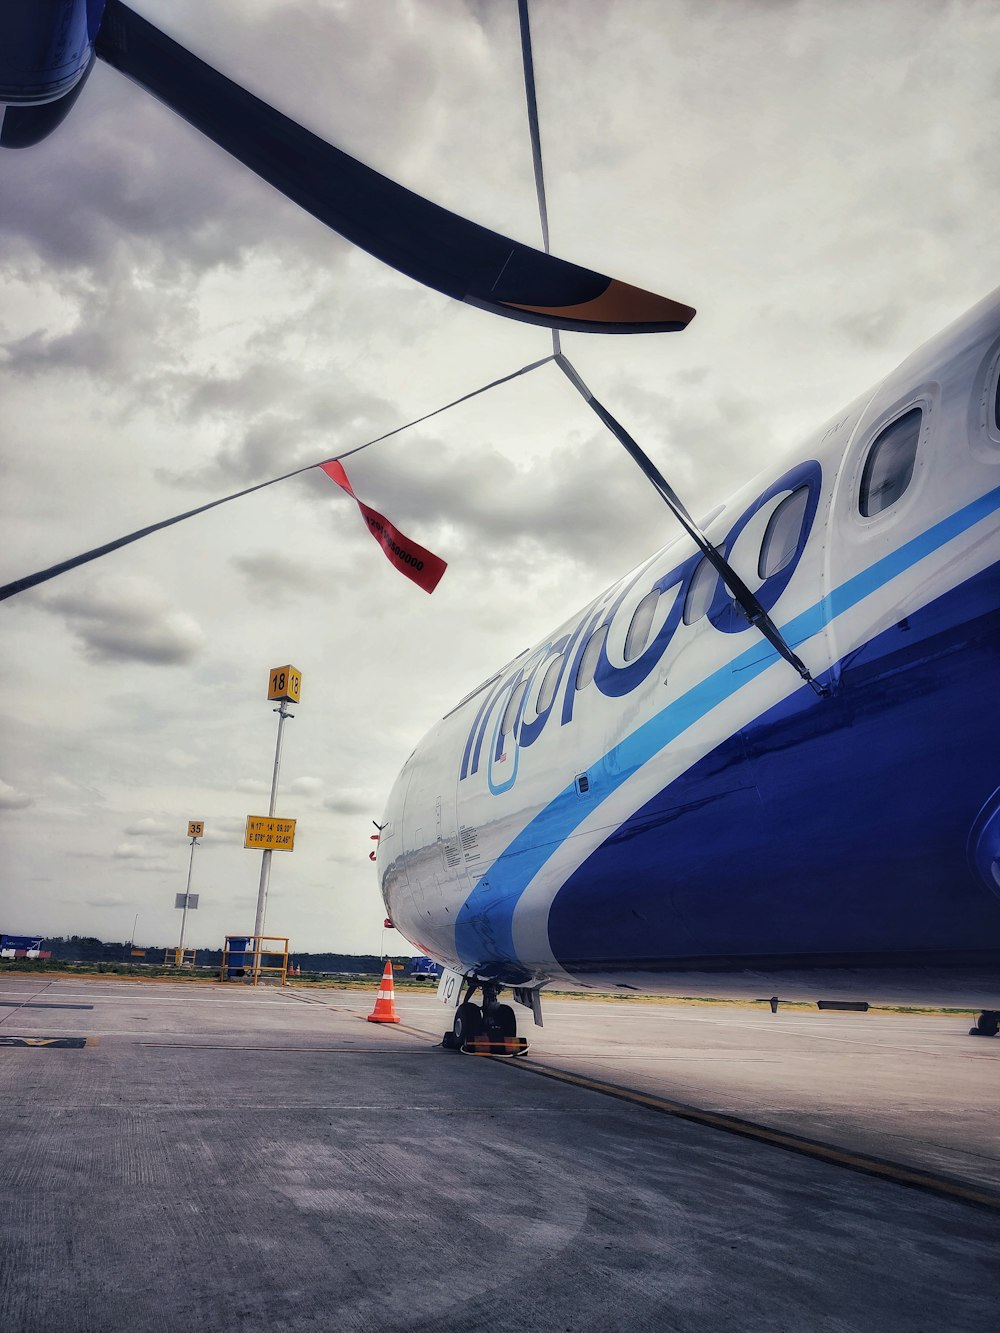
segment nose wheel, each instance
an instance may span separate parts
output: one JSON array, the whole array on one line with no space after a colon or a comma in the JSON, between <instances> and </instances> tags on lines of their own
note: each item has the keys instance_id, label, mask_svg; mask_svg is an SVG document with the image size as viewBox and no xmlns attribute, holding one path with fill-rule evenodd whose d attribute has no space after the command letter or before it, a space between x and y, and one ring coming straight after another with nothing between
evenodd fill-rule
<instances>
[{"instance_id":1,"label":"nose wheel","mask_svg":"<svg viewBox=\"0 0 1000 1333\"><path fill-rule=\"evenodd\" d=\"M454 1047L459 1049L469 1042L478 1038L484 1029L484 1022L482 1010L477 1004L466 1001L459 1005L454 1017L452 1033Z\"/></svg>"},{"instance_id":2,"label":"nose wheel","mask_svg":"<svg viewBox=\"0 0 1000 1333\"><path fill-rule=\"evenodd\" d=\"M441 1043L444 1047L461 1051L466 1054L516 1056L525 1054L528 1049L527 1039L518 1036L516 1015L512 1007L497 1001L498 988L487 984L482 984L483 998L482 1004L473 1003L470 997L481 983L471 983L466 999L456 1008L451 1031L445 1033Z\"/></svg>"}]
</instances>

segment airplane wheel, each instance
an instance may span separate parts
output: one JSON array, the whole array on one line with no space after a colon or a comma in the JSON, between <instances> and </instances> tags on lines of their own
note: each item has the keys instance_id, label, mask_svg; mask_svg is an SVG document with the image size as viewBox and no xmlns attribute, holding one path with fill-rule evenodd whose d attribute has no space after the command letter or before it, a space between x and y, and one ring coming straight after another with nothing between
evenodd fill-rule
<instances>
[{"instance_id":1,"label":"airplane wheel","mask_svg":"<svg viewBox=\"0 0 1000 1333\"><path fill-rule=\"evenodd\" d=\"M479 1007L467 1001L458 1006L454 1017L452 1034L458 1047L464 1046L467 1042L475 1039L480 1033L482 1029L482 1015Z\"/></svg>"},{"instance_id":2,"label":"airplane wheel","mask_svg":"<svg viewBox=\"0 0 1000 1333\"><path fill-rule=\"evenodd\" d=\"M996 1035L1000 1029L1000 1016L994 1011L984 1011L979 1015L975 1027L970 1029L970 1035L991 1037Z\"/></svg>"},{"instance_id":3,"label":"airplane wheel","mask_svg":"<svg viewBox=\"0 0 1000 1333\"><path fill-rule=\"evenodd\" d=\"M508 1005L503 1004L494 1006L490 1011L489 1016L490 1026L503 1038L512 1038L517 1036L517 1025L514 1010Z\"/></svg>"}]
</instances>

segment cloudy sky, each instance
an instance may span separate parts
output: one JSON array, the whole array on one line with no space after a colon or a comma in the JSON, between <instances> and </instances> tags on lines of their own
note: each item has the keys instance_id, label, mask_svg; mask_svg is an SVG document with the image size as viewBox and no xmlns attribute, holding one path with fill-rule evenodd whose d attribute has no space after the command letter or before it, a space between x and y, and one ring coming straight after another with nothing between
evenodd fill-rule
<instances>
[{"instance_id":1,"label":"cloudy sky","mask_svg":"<svg viewBox=\"0 0 1000 1333\"><path fill-rule=\"evenodd\" d=\"M303 672L302 704L287 728L278 813L299 818L296 851L275 855L266 927L301 949L379 950L383 915L367 841L397 771L417 741L461 695L673 535L669 514L553 366L363 453L347 466L356 492L450 564L430 598L388 566L347 498L317 472L214 511L2 604L3 712L0 755L0 930L128 938L136 915L138 944L175 943L188 861L187 819L206 820L191 887L203 896L187 942L208 947L253 924L260 856L241 847L246 815L266 813L276 722L265 696L269 667L291 662ZM533 36L553 251L699 308L687 332L638 339L567 335L563 347L596 392L642 442L692 508L703 509L774 460L995 286L1000 189L1000 11L992 0L747 3L743 0L533 0ZM0 443L4 452L2 582L169 515L358 444L548 352L547 333L458 305L384 268L307 217L114 71L99 64L68 122L38 149L0 157ZM136 0L135 7L197 53L333 143L438 202L529 244L539 244L514 0Z\"/></svg>"}]
</instances>

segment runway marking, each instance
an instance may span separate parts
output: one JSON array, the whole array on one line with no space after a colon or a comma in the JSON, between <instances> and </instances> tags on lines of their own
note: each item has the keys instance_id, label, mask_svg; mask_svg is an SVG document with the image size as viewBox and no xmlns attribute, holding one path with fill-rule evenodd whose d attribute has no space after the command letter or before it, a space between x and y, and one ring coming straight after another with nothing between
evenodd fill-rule
<instances>
[{"instance_id":1,"label":"runway marking","mask_svg":"<svg viewBox=\"0 0 1000 1333\"><path fill-rule=\"evenodd\" d=\"M441 1038L436 1034L432 1034L424 1030L414 1028L400 1022L396 1024L386 1024L381 1026L393 1032L422 1038L428 1045L432 1049L441 1045ZM359 1021L367 1022L367 1015L358 1013L351 1009L339 1008L337 1012L345 1012Z\"/></svg>"},{"instance_id":2,"label":"runway marking","mask_svg":"<svg viewBox=\"0 0 1000 1333\"><path fill-rule=\"evenodd\" d=\"M27 1002L22 1002L15 1005L10 1012L0 1019L0 1023L4 1023L11 1018L25 1006ZM50 981L42 985L40 989L33 992L28 997L29 1001L34 999L39 995L43 993L54 985L54 981Z\"/></svg>"},{"instance_id":3,"label":"runway marking","mask_svg":"<svg viewBox=\"0 0 1000 1333\"><path fill-rule=\"evenodd\" d=\"M80 1049L92 1043L92 1039L81 1037L33 1037L11 1036L0 1036L0 1047L74 1049Z\"/></svg>"},{"instance_id":4,"label":"runway marking","mask_svg":"<svg viewBox=\"0 0 1000 1333\"><path fill-rule=\"evenodd\" d=\"M433 1046L439 1046L441 1043L440 1037L435 1034L428 1034L426 1031L410 1027L402 1023L398 1025L393 1025L398 1032L422 1038Z\"/></svg>"},{"instance_id":5,"label":"runway marking","mask_svg":"<svg viewBox=\"0 0 1000 1333\"><path fill-rule=\"evenodd\" d=\"M163 1042L159 1043L143 1042L139 1045L145 1048L197 1050L228 1050L239 1051L301 1053L376 1054L390 1053L395 1054L426 1054L425 1049L388 1052L387 1048L369 1047L362 1048L354 1047L335 1048L321 1047L296 1047L191 1043Z\"/></svg>"},{"instance_id":6,"label":"runway marking","mask_svg":"<svg viewBox=\"0 0 1000 1333\"><path fill-rule=\"evenodd\" d=\"M539 1064L529 1060L511 1061L493 1057L486 1057L502 1064L576 1086L679 1118L894 1182L992 1209L1000 1209L1000 1194L975 1187L953 1178L845 1149L733 1116L707 1110Z\"/></svg>"}]
</instances>

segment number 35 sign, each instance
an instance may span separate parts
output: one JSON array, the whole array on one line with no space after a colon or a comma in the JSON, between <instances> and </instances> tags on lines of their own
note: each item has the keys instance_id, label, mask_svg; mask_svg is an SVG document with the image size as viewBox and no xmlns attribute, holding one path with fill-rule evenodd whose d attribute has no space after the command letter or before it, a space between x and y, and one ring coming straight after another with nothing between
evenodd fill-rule
<instances>
[{"instance_id":1,"label":"number 35 sign","mask_svg":"<svg viewBox=\"0 0 1000 1333\"><path fill-rule=\"evenodd\" d=\"M298 703L300 698L301 684L301 673L290 665L272 669L269 676L268 699L286 702Z\"/></svg>"}]
</instances>

